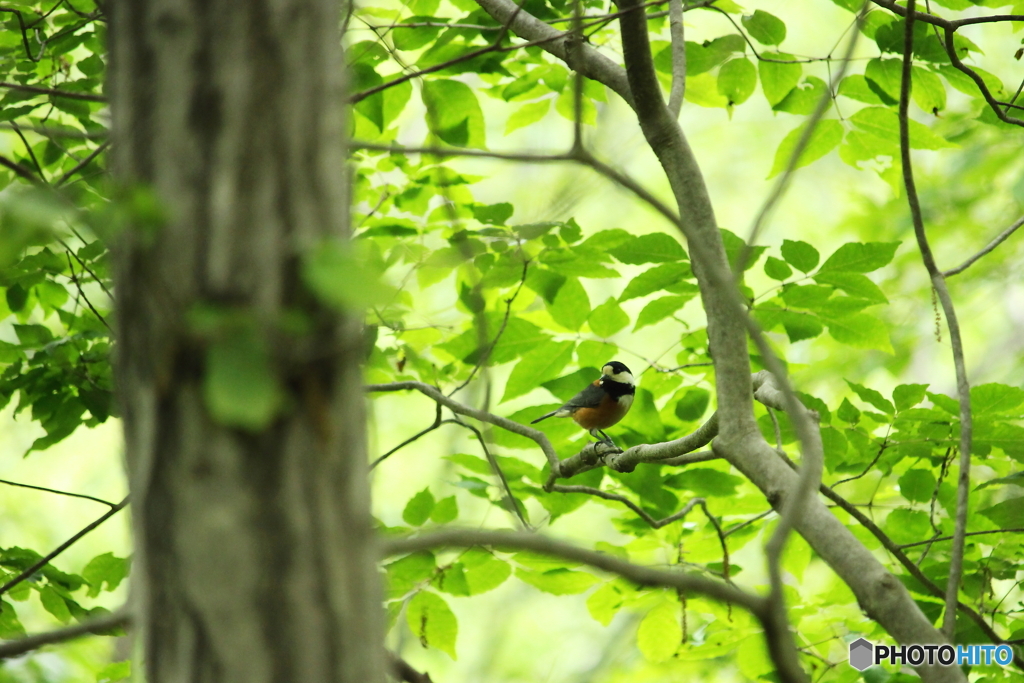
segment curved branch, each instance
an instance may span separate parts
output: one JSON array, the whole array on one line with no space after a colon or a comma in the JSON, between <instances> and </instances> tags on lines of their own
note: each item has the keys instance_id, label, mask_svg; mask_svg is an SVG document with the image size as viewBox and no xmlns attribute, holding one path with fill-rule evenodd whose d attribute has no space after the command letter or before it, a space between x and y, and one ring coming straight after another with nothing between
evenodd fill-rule
<instances>
[{"instance_id":1,"label":"curved branch","mask_svg":"<svg viewBox=\"0 0 1024 683\"><path fill-rule=\"evenodd\" d=\"M961 265L943 272L942 275L947 278L951 276L959 274L971 266L978 260L992 251L1008 238L1018 229L1024 224L1024 216L1023 216L1002 232L980 251L966 260Z\"/></svg>"},{"instance_id":2,"label":"curved branch","mask_svg":"<svg viewBox=\"0 0 1024 683\"><path fill-rule=\"evenodd\" d=\"M524 533L467 529L450 529L411 537L382 540L382 556L389 556L436 548L467 547L478 545L496 546L503 549L527 550L582 563L601 570L615 574L643 586L655 586L690 591L721 601L740 605L762 620L765 616L766 603L764 598L723 582L690 572L669 571L632 563L613 556L589 550L540 535Z\"/></svg>"}]
</instances>

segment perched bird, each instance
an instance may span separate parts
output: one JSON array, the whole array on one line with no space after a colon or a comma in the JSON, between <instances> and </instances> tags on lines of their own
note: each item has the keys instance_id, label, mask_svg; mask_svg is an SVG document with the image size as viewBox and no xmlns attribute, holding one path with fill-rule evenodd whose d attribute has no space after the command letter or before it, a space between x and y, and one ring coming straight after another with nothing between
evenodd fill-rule
<instances>
[{"instance_id":1,"label":"perched bird","mask_svg":"<svg viewBox=\"0 0 1024 683\"><path fill-rule=\"evenodd\" d=\"M632 405L636 388L633 376L628 368L622 362L610 361L602 367L602 376L586 387L575 396L559 408L532 421L531 425L550 417L570 417L593 436L608 442L612 441L602 430L617 424L626 414Z\"/></svg>"}]
</instances>

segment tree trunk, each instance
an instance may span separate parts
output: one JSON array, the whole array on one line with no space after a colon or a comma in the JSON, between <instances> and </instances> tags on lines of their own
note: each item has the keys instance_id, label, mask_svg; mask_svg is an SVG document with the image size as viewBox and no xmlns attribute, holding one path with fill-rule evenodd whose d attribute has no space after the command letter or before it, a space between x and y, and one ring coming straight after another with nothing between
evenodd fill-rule
<instances>
[{"instance_id":1,"label":"tree trunk","mask_svg":"<svg viewBox=\"0 0 1024 683\"><path fill-rule=\"evenodd\" d=\"M329 0L207 0L112 0L110 30L114 170L122 186L125 223L115 241L118 329L117 367L126 434L136 549L132 581L136 633L143 639L148 683L302 681L366 683L383 680L382 620L367 488L359 320L324 310L302 287L300 255L314 243L348 233L339 3ZM254 358L242 358L235 369L258 366L262 347L279 400L267 418L240 427L210 413L210 349L224 340L247 339Z\"/></svg>"}]
</instances>

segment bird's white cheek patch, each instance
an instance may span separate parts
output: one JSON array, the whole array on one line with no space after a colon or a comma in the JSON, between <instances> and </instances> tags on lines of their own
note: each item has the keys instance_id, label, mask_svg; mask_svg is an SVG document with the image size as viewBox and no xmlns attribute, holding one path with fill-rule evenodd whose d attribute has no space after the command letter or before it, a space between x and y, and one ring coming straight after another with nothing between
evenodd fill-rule
<instances>
[{"instance_id":1,"label":"bird's white cheek patch","mask_svg":"<svg viewBox=\"0 0 1024 683\"><path fill-rule=\"evenodd\" d=\"M625 410L629 410L634 399L634 395L629 394L618 397L618 403L623 406Z\"/></svg>"}]
</instances>

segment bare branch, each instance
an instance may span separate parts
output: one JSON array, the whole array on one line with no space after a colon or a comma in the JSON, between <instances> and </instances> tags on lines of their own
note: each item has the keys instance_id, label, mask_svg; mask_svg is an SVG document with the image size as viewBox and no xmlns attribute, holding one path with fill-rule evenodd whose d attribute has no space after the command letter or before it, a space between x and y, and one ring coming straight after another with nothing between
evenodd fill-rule
<instances>
[{"instance_id":1,"label":"bare branch","mask_svg":"<svg viewBox=\"0 0 1024 683\"><path fill-rule=\"evenodd\" d=\"M678 118L684 100L686 83L686 55L682 0L670 0L669 5L670 28L672 63L672 80L668 106L673 117Z\"/></svg>"},{"instance_id":2,"label":"bare branch","mask_svg":"<svg viewBox=\"0 0 1024 683\"><path fill-rule=\"evenodd\" d=\"M41 491L77 498L88 500L106 505L112 508L116 508L117 504L96 497L44 487L21 483L0 479L0 484Z\"/></svg>"},{"instance_id":3,"label":"bare branch","mask_svg":"<svg viewBox=\"0 0 1024 683\"><path fill-rule=\"evenodd\" d=\"M16 657L38 649L47 645L62 643L85 636L129 625L131 616L126 606L116 611L106 615L89 619L75 625L47 632L32 635L0 644L0 660Z\"/></svg>"},{"instance_id":4,"label":"bare branch","mask_svg":"<svg viewBox=\"0 0 1024 683\"><path fill-rule=\"evenodd\" d=\"M999 529L983 531L966 532L965 536L974 536L1007 533L1013 533L1024 534L1024 528L1012 528L1008 529ZM954 536L942 536L929 539L926 541L922 541L899 545L898 547L902 549L923 545L952 540Z\"/></svg>"},{"instance_id":5,"label":"bare branch","mask_svg":"<svg viewBox=\"0 0 1024 683\"><path fill-rule=\"evenodd\" d=\"M408 438L374 460L368 468L371 472L380 464L398 451L429 433L435 430L448 421L442 420L442 404L436 403L436 413L434 422L430 425L416 434Z\"/></svg>"},{"instance_id":6,"label":"bare branch","mask_svg":"<svg viewBox=\"0 0 1024 683\"><path fill-rule=\"evenodd\" d=\"M4 88L12 90L52 96L55 97L93 102L107 102L107 98L97 95L73 92L41 87L8 82L0 82L0 88Z\"/></svg>"},{"instance_id":7,"label":"bare branch","mask_svg":"<svg viewBox=\"0 0 1024 683\"><path fill-rule=\"evenodd\" d=\"M1023 216L1002 232L980 251L966 260L961 265L943 272L942 275L947 278L951 276L959 274L968 268L981 258L991 252L1014 233L1018 229L1024 224L1024 217Z\"/></svg>"},{"instance_id":8,"label":"bare branch","mask_svg":"<svg viewBox=\"0 0 1024 683\"><path fill-rule=\"evenodd\" d=\"M91 153L75 166L63 175L56 183L56 187L62 186L76 174L84 168L109 147L109 141L105 141L100 145Z\"/></svg>"},{"instance_id":9,"label":"bare branch","mask_svg":"<svg viewBox=\"0 0 1024 683\"><path fill-rule=\"evenodd\" d=\"M596 496L604 499L622 503L640 517L654 529L658 529L683 518L695 507L704 503L704 498L695 498L688 502L680 511L660 520L656 520L639 506L624 496L589 486L577 485L555 485L550 489L554 492L569 493L579 493Z\"/></svg>"}]
</instances>

